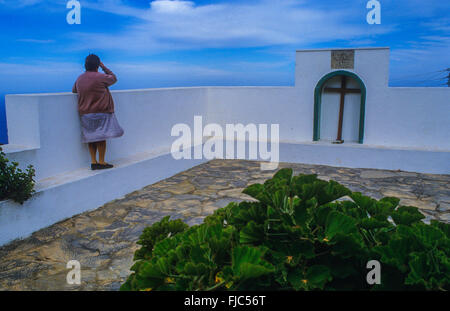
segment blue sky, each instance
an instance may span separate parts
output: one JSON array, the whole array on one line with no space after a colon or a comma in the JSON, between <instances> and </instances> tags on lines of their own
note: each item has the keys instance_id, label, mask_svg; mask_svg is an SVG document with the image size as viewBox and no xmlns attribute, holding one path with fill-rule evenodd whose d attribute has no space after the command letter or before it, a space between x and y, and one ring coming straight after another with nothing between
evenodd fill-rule
<instances>
[{"instance_id":1,"label":"blue sky","mask_svg":"<svg viewBox=\"0 0 450 311\"><path fill-rule=\"evenodd\" d=\"M367 0L247 0L209 1L81 0L81 25L69 25L66 21L68 0L0 0L0 96L9 93L58 92L70 91L74 81L83 70L83 60L90 52L98 54L106 65L118 75L120 81L111 89L121 89L180 86L227 85L294 85L295 49L378 46L391 46L390 86L443 86L445 73L438 71L450 67L450 1L430 0L381 0L381 25L367 25Z\"/></svg>"},{"instance_id":2,"label":"blue sky","mask_svg":"<svg viewBox=\"0 0 450 311\"><path fill-rule=\"evenodd\" d=\"M1 47L0 52L0 93L70 91L73 82L82 70L84 57L90 52L97 53L108 66L119 75L119 81L112 89L202 85L294 85L295 49L336 47L391 46L391 86L438 86L446 81L437 79L446 75L437 71L450 67L450 2L433 0L381 0L382 25L368 25L366 21L366 0L315 1L307 0L185 1L91 0L80 0L82 7L82 25L67 25L66 20L66 0L0 0Z\"/></svg>"}]
</instances>

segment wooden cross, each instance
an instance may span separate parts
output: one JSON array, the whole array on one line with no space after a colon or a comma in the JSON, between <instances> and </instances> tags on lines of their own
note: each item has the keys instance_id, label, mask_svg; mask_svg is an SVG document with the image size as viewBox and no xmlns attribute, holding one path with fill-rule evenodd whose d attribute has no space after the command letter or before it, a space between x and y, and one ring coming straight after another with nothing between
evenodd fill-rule
<instances>
[{"instance_id":1,"label":"wooden cross","mask_svg":"<svg viewBox=\"0 0 450 311\"><path fill-rule=\"evenodd\" d=\"M341 84L341 88L337 88L325 87L323 92L327 92L340 93L340 106L339 113L338 132L336 141L333 143L337 143L341 144L345 141L342 140L342 135L343 117L344 111L345 95L349 93L361 93L361 89L350 89L346 87L347 83L347 78L346 76L342 76Z\"/></svg>"}]
</instances>

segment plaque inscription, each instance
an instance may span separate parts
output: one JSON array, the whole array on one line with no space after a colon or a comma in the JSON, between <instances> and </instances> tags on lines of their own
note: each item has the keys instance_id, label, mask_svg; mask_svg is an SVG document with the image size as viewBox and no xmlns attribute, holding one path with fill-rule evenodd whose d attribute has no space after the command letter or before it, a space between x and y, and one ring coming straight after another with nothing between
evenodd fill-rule
<instances>
[{"instance_id":1,"label":"plaque inscription","mask_svg":"<svg viewBox=\"0 0 450 311\"><path fill-rule=\"evenodd\" d=\"M331 68L334 69L354 69L354 57L355 51L353 50L333 50L331 54Z\"/></svg>"}]
</instances>

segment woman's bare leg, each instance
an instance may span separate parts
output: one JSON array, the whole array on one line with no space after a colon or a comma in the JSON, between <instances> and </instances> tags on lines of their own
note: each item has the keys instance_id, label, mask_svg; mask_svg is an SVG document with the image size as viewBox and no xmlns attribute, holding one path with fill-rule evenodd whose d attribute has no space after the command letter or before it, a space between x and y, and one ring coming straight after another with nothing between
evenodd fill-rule
<instances>
[{"instance_id":1,"label":"woman's bare leg","mask_svg":"<svg viewBox=\"0 0 450 311\"><path fill-rule=\"evenodd\" d=\"M101 142L97 142L97 146L99 154L99 163L102 164L106 164L105 161L106 145L106 141L99 141Z\"/></svg>"},{"instance_id":2,"label":"woman's bare leg","mask_svg":"<svg viewBox=\"0 0 450 311\"><path fill-rule=\"evenodd\" d=\"M92 164L96 164L98 163L96 159L97 147L97 143L95 142L93 142L88 144L89 148L89 150L91 158L91 162Z\"/></svg>"}]
</instances>

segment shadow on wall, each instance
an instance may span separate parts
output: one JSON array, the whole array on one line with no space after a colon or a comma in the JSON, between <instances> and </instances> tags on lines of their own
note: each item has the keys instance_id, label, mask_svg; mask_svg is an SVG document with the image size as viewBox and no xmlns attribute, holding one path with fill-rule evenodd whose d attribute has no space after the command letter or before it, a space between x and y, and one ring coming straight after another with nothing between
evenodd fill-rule
<instances>
[{"instance_id":1,"label":"shadow on wall","mask_svg":"<svg viewBox=\"0 0 450 311\"><path fill-rule=\"evenodd\" d=\"M0 96L0 144L6 144L8 143L7 130L6 118L5 103L5 98L3 94L1 95Z\"/></svg>"}]
</instances>

